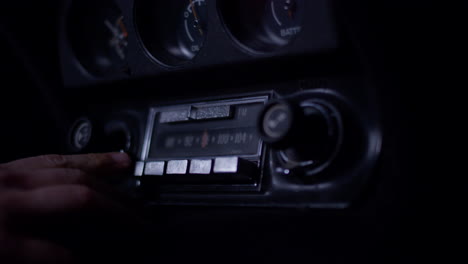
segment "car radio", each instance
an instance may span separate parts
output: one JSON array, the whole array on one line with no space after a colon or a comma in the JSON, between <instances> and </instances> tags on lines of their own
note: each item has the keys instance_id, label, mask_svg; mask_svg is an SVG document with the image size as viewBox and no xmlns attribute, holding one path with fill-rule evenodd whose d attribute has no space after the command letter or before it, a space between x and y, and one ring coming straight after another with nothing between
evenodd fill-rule
<instances>
[{"instance_id":1,"label":"car radio","mask_svg":"<svg viewBox=\"0 0 468 264\"><path fill-rule=\"evenodd\" d=\"M262 161L263 145L257 130L257 117L267 101L268 96L257 97L193 104L151 108L149 114L144 142L141 155L141 161L137 162L134 176L159 177L162 182L169 183L203 184L201 188L213 184L244 184L247 189L257 187L260 182L258 171Z\"/></svg>"},{"instance_id":2,"label":"car radio","mask_svg":"<svg viewBox=\"0 0 468 264\"><path fill-rule=\"evenodd\" d=\"M103 108L91 109L86 118L79 118L71 130L69 143L75 150L80 146L86 146L77 152L126 151L135 158L135 167L128 179L121 187L126 191L144 200L149 204L178 205L315 207L324 208L346 208L360 193L373 169L380 152L381 137L375 116L368 108L352 104L347 97L336 89L313 88L291 93L281 93L281 89L267 90L241 95L228 95L200 100L148 103L136 108L118 111Z\"/></svg>"}]
</instances>

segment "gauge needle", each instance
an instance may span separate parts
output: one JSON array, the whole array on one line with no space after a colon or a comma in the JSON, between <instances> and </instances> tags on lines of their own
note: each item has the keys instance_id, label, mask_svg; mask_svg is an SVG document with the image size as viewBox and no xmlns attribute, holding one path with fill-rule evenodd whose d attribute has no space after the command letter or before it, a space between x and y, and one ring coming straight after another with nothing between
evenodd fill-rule
<instances>
[{"instance_id":1,"label":"gauge needle","mask_svg":"<svg viewBox=\"0 0 468 264\"><path fill-rule=\"evenodd\" d=\"M194 5L193 0L190 0L190 4L195 18L195 20L197 23L197 27L199 31L202 36L204 35L203 31L200 26L199 23L199 18L194 7Z\"/></svg>"},{"instance_id":2,"label":"gauge needle","mask_svg":"<svg viewBox=\"0 0 468 264\"><path fill-rule=\"evenodd\" d=\"M294 6L294 3L291 2L291 0L287 0L284 7L285 9L286 10L287 10L289 18L292 19L293 17L293 10L292 10Z\"/></svg>"},{"instance_id":3,"label":"gauge needle","mask_svg":"<svg viewBox=\"0 0 468 264\"><path fill-rule=\"evenodd\" d=\"M121 16L118 21L119 22L117 22L120 27L121 30L124 38L127 38L128 36L128 32L123 22L123 17Z\"/></svg>"}]
</instances>

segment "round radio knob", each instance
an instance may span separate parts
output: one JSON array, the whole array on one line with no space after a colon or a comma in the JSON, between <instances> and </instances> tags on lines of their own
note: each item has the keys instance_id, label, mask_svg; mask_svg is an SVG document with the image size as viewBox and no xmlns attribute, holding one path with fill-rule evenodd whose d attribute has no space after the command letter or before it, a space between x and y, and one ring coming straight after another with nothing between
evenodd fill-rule
<instances>
[{"instance_id":1,"label":"round radio knob","mask_svg":"<svg viewBox=\"0 0 468 264\"><path fill-rule=\"evenodd\" d=\"M260 134L264 142L268 143L273 149L280 150L285 159L294 163L301 163L306 162L318 165L322 164L330 160L337 148L339 142L340 120L338 111L331 105L325 101L312 99L303 101L283 100L276 101L267 105L261 113L259 121Z\"/></svg>"},{"instance_id":2,"label":"round radio knob","mask_svg":"<svg viewBox=\"0 0 468 264\"><path fill-rule=\"evenodd\" d=\"M105 147L107 151L120 151L131 152L134 142L133 134L131 128L127 122L120 120L112 120L105 125L104 130L104 137Z\"/></svg>"},{"instance_id":3,"label":"round radio knob","mask_svg":"<svg viewBox=\"0 0 468 264\"><path fill-rule=\"evenodd\" d=\"M69 143L68 145L73 152L79 152L85 150L89 145L94 133L93 128L91 121L86 118L80 118L72 125L69 136Z\"/></svg>"}]
</instances>

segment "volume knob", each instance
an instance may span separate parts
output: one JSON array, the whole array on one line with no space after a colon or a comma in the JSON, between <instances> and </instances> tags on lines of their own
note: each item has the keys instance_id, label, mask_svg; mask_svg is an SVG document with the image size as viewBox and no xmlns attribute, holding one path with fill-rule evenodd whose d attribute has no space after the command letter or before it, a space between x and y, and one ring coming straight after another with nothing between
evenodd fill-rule
<instances>
[{"instance_id":1,"label":"volume knob","mask_svg":"<svg viewBox=\"0 0 468 264\"><path fill-rule=\"evenodd\" d=\"M259 119L259 128L262 139L274 149L280 152L283 159L290 164L314 164L315 167L325 163L331 159L339 146L341 126L340 121L340 115L336 108L324 100L314 99L304 101L290 100L278 100L267 105L262 112Z\"/></svg>"}]
</instances>

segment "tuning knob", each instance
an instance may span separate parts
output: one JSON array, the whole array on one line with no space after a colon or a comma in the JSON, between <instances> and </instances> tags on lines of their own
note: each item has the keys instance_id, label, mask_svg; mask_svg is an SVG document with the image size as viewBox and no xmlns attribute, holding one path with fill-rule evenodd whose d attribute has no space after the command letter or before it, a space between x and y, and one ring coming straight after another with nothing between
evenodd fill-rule
<instances>
[{"instance_id":1,"label":"tuning knob","mask_svg":"<svg viewBox=\"0 0 468 264\"><path fill-rule=\"evenodd\" d=\"M130 127L128 123L122 120L110 120L104 127L103 143L107 151L123 151L127 152L131 151L132 147L134 143L133 134Z\"/></svg>"},{"instance_id":2,"label":"tuning knob","mask_svg":"<svg viewBox=\"0 0 468 264\"><path fill-rule=\"evenodd\" d=\"M279 152L283 161L291 167L304 165L316 167L324 164L331 160L337 151L340 143L341 133L341 119L340 114L334 106L326 101L321 99L315 99L303 100L295 98L275 101L267 105L262 112L260 116L258 125L260 134L264 142L268 144L275 150Z\"/></svg>"}]
</instances>

